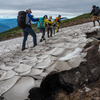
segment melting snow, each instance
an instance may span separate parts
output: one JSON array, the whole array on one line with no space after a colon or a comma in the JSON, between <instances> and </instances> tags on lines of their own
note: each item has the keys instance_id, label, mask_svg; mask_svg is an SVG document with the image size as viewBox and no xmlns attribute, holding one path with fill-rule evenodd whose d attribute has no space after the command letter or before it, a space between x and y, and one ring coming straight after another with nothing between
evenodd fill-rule
<instances>
[{"instance_id":1,"label":"melting snow","mask_svg":"<svg viewBox=\"0 0 100 100\"><path fill-rule=\"evenodd\" d=\"M100 26L92 27L93 23L91 22L88 23L82 24L64 28L61 29L60 32L56 33L54 37L48 38L46 38L46 43L44 40L41 44L39 41L40 37L41 37L41 33L37 34L37 40L38 45L34 48L32 48L33 44L32 40L33 41L31 36L29 34L28 39L26 44L26 48L27 47L29 48L21 52L23 37L13 39L5 41L0 42L0 95L2 95L5 99L10 100L22 100L27 99L28 93L29 90L34 87L39 86L43 78L44 77L54 70L56 71L69 70L72 68L79 66L80 63L84 58L86 54L87 53L81 53L81 52L83 48L88 42L93 41L93 39L87 39L85 33L94 31L98 29L100 29Z\"/></svg>"}]
</instances>

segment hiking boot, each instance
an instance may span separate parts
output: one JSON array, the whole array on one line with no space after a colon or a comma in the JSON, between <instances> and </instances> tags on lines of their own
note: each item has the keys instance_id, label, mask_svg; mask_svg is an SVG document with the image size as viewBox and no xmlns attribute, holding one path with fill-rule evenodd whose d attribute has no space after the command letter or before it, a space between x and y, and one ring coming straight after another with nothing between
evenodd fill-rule
<instances>
[{"instance_id":1,"label":"hiking boot","mask_svg":"<svg viewBox=\"0 0 100 100\"><path fill-rule=\"evenodd\" d=\"M41 42L44 40L40 39L40 43Z\"/></svg>"},{"instance_id":2,"label":"hiking boot","mask_svg":"<svg viewBox=\"0 0 100 100\"><path fill-rule=\"evenodd\" d=\"M32 47L34 47L38 44L36 44Z\"/></svg>"},{"instance_id":3,"label":"hiking boot","mask_svg":"<svg viewBox=\"0 0 100 100\"><path fill-rule=\"evenodd\" d=\"M25 47L22 47L22 51L23 51L28 48Z\"/></svg>"},{"instance_id":4,"label":"hiking boot","mask_svg":"<svg viewBox=\"0 0 100 100\"><path fill-rule=\"evenodd\" d=\"M43 39L44 40L46 40L44 36Z\"/></svg>"},{"instance_id":5,"label":"hiking boot","mask_svg":"<svg viewBox=\"0 0 100 100\"><path fill-rule=\"evenodd\" d=\"M58 32L60 31L55 31Z\"/></svg>"},{"instance_id":6,"label":"hiking boot","mask_svg":"<svg viewBox=\"0 0 100 100\"><path fill-rule=\"evenodd\" d=\"M94 27L96 26L94 25L93 25Z\"/></svg>"}]
</instances>

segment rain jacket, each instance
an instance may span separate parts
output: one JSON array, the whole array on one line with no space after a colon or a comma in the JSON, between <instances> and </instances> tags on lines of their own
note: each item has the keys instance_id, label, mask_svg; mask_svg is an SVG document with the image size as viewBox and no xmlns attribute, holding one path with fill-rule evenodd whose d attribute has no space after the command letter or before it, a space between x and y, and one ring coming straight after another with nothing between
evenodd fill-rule
<instances>
[{"instance_id":1,"label":"rain jacket","mask_svg":"<svg viewBox=\"0 0 100 100\"><path fill-rule=\"evenodd\" d=\"M49 19L44 19L43 25L44 27L46 23L52 24L54 23L47 20Z\"/></svg>"}]
</instances>

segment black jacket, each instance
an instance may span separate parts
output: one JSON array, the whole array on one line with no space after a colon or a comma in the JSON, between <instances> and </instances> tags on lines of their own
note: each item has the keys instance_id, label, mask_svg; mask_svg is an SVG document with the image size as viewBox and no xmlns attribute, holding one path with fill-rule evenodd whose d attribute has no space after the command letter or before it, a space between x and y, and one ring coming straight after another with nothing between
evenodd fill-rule
<instances>
[{"instance_id":1,"label":"black jacket","mask_svg":"<svg viewBox=\"0 0 100 100\"><path fill-rule=\"evenodd\" d=\"M90 15L93 14L93 16L99 16L94 13L95 12L95 8L93 8L90 14Z\"/></svg>"}]
</instances>

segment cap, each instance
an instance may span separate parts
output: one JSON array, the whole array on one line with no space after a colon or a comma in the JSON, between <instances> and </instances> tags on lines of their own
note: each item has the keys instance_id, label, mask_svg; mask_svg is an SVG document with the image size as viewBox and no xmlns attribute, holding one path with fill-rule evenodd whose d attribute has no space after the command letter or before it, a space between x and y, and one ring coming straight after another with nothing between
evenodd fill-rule
<instances>
[{"instance_id":1,"label":"cap","mask_svg":"<svg viewBox=\"0 0 100 100\"><path fill-rule=\"evenodd\" d=\"M52 16L49 16L49 19L52 19Z\"/></svg>"},{"instance_id":2,"label":"cap","mask_svg":"<svg viewBox=\"0 0 100 100\"><path fill-rule=\"evenodd\" d=\"M27 8L26 11L30 11L32 13L30 8Z\"/></svg>"},{"instance_id":3,"label":"cap","mask_svg":"<svg viewBox=\"0 0 100 100\"><path fill-rule=\"evenodd\" d=\"M95 8L96 6L97 5L93 5L92 8Z\"/></svg>"},{"instance_id":4,"label":"cap","mask_svg":"<svg viewBox=\"0 0 100 100\"><path fill-rule=\"evenodd\" d=\"M44 18L48 18L48 16L46 15L44 15Z\"/></svg>"},{"instance_id":5,"label":"cap","mask_svg":"<svg viewBox=\"0 0 100 100\"><path fill-rule=\"evenodd\" d=\"M61 15L58 15L58 17L61 17Z\"/></svg>"}]
</instances>

